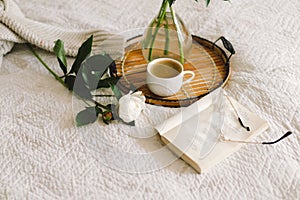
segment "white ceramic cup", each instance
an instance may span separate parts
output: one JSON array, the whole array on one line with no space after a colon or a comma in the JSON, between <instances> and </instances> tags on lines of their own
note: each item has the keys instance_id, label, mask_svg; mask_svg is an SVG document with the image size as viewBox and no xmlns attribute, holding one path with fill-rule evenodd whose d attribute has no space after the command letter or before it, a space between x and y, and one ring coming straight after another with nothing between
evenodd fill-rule
<instances>
[{"instance_id":1,"label":"white ceramic cup","mask_svg":"<svg viewBox=\"0 0 300 200\"><path fill-rule=\"evenodd\" d=\"M150 62L147 67L147 85L151 92L159 96L163 96L164 97L173 95L179 91L182 85L189 82L194 79L195 75L193 71L184 71L183 65L178 61L171 58L159 58ZM185 74L189 74L191 77L184 81L183 80L184 75L187 75Z\"/></svg>"}]
</instances>

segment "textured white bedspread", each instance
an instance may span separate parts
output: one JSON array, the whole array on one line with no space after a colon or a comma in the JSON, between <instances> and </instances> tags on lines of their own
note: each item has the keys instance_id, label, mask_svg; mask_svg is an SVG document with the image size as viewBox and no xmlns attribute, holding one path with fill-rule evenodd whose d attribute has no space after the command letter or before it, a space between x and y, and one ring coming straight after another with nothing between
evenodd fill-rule
<instances>
[{"instance_id":1,"label":"textured white bedspread","mask_svg":"<svg viewBox=\"0 0 300 200\"><path fill-rule=\"evenodd\" d=\"M58 83L41 65L24 45L16 45L11 52L3 57L3 62L0 68L0 199L292 199L300 199L300 26L300 0L251 0L245 1L233 0L229 3L218 0L213 0L209 8L205 8L204 2L195 3L194 0L177 0L175 8L178 14L182 17L193 34L212 40L222 35L232 42L237 52L232 58L231 65L233 73L226 89L230 95L268 121L270 128L256 139L260 141L268 141L279 137L289 129L296 134L273 146L248 145L243 148L204 174L198 174L180 158L166 167L155 167L156 163L146 156L135 159L136 162L126 162L126 155L121 152L132 152L141 155L162 148L156 136L146 140L133 137L151 131L151 127L176 113L177 109L162 108L149 105L137 122L137 128L133 128L117 123L106 126L100 122L77 129L74 124L74 114L76 110L76 101L69 92ZM145 27L158 11L161 0L88 0L84 1L76 0L15 0L27 18L71 30L102 29L115 33ZM55 71L60 72L55 56L42 50L37 51ZM143 165L145 170L137 174L124 171ZM146 127L146 131L138 127Z\"/></svg>"}]
</instances>

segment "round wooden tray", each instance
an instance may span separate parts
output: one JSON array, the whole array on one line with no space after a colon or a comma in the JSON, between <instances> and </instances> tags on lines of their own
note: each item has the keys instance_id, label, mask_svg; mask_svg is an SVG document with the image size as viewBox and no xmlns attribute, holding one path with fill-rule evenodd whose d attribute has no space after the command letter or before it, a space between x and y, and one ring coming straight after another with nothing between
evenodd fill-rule
<instances>
[{"instance_id":1,"label":"round wooden tray","mask_svg":"<svg viewBox=\"0 0 300 200\"><path fill-rule=\"evenodd\" d=\"M127 45L124 56L122 61L117 62L117 75L122 77L118 84L122 91L126 93L130 90L137 90L142 91L146 98L146 102L151 104L170 107L175 107L188 106L215 89L219 87L223 87L227 82L230 76L230 70L229 63L226 64L228 58L225 52L220 47L205 39L193 35L193 41L192 50L184 65L185 70L192 70L196 75L192 81L184 85L179 92L172 96L166 97L161 97L151 93L146 84L146 69L148 62L142 55L141 42L141 36L138 36L127 41Z\"/></svg>"}]
</instances>

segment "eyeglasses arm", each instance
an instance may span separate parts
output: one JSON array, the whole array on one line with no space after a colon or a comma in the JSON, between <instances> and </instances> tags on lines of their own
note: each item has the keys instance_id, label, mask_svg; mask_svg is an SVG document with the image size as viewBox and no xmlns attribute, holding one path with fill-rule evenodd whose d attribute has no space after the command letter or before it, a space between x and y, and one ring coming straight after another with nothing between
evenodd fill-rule
<instances>
[{"instance_id":1,"label":"eyeglasses arm","mask_svg":"<svg viewBox=\"0 0 300 200\"><path fill-rule=\"evenodd\" d=\"M249 141L233 140L226 138L222 133L219 137L219 141L224 142L231 142L240 143L255 144L264 144L271 145L277 143L282 140L291 135L292 133L293 132L289 131L288 132L283 135L283 136L276 140L271 142L259 142Z\"/></svg>"}]
</instances>

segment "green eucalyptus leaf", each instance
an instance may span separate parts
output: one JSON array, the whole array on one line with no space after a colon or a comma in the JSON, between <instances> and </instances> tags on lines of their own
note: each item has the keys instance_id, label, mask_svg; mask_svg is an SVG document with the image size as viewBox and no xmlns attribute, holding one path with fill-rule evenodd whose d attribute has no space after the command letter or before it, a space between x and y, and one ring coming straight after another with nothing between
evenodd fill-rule
<instances>
[{"instance_id":1,"label":"green eucalyptus leaf","mask_svg":"<svg viewBox=\"0 0 300 200\"><path fill-rule=\"evenodd\" d=\"M212 1L210 0L205 0L206 2L206 6L209 6L210 2ZM222 1L226 1L230 2L230 0L224 0ZM198 2L198 0L194 0L197 2Z\"/></svg>"},{"instance_id":2,"label":"green eucalyptus leaf","mask_svg":"<svg viewBox=\"0 0 300 200\"><path fill-rule=\"evenodd\" d=\"M67 66L63 64L61 60L58 58L57 59L59 63L59 65L62 70L65 76L67 73Z\"/></svg>"},{"instance_id":3,"label":"green eucalyptus leaf","mask_svg":"<svg viewBox=\"0 0 300 200\"><path fill-rule=\"evenodd\" d=\"M97 89L102 88L109 88L111 84L112 85L116 85L120 78L118 77L110 77L105 79L99 80L97 87Z\"/></svg>"},{"instance_id":4,"label":"green eucalyptus leaf","mask_svg":"<svg viewBox=\"0 0 300 200\"><path fill-rule=\"evenodd\" d=\"M131 126L135 126L135 121L134 121L127 123L123 121L123 123L125 123L127 125Z\"/></svg>"},{"instance_id":5,"label":"green eucalyptus leaf","mask_svg":"<svg viewBox=\"0 0 300 200\"><path fill-rule=\"evenodd\" d=\"M96 107L88 107L84 110L83 110L77 114L76 119L76 125L79 126L87 125L88 124L93 123L97 120L99 112L98 114Z\"/></svg>"},{"instance_id":6,"label":"green eucalyptus leaf","mask_svg":"<svg viewBox=\"0 0 300 200\"><path fill-rule=\"evenodd\" d=\"M108 68L114 72L116 70L115 67L115 63L113 59L108 55L107 54L105 55L95 55L88 58L84 63L84 64L88 69L91 73L99 75L101 77L107 72Z\"/></svg>"},{"instance_id":7,"label":"green eucalyptus leaf","mask_svg":"<svg viewBox=\"0 0 300 200\"><path fill-rule=\"evenodd\" d=\"M61 40L57 40L55 43L55 45L53 49L53 51L54 51L56 55L61 69L63 70L64 74L67 74L67 62L65 54L64 45L63 41Z\"/></svg>"},{"instance_id":8,"label":"green eucalyptus leaf","mask_svg":"<svg viewBox=\"0 0 300 200\"><path fill-rule=\"evenodd\" d=\"M210 0L206 0L206 5L207 7L210 3Z\"/></svg>"},{"instance_id":9,"label":"green eucalyptus leaf","mask_svg":"<svg viewBox=\"0 0 300 200\"><path fill-rule=\"evenodd\" d=\"M174 0L168 0L169 5L172 6L172 4L176 1Z\"/></svg>"},{"instance_id":10,"label":"green eucalyptus leaf","mask_svg":"<svg viewBox=\"0 0 300 200\"><path fill-rule=\"evenodd\" d=\"M79 72L78 73L82 76L84 83L89 90L92 91L96 89L97 87L98 82L100 78L100 77L97 73L93 73L85 66L87 65L82 65L82 67L81 67Z\"/></svg>"},{"instance_id":11,"label":"green eucalyptus leaf","mask_svg":"<svg viewBox=\"0 0 300 200\"><path fill-rule=\"evenodd\" d=\"M101 87L109 87L107 81L113 84L117 83L115 82L116 78L106 79L108 80L102 81L101 79L103 75L107 72L108 68L110 69L110 73L111 71L114 77L115 75L115 70L114 72L115 63L113 59L108 55L95 55L88 58L83 62L79 71L78 74L81 74L86 85L91 91Z\"/></svg>"},{"instance_id":12,"label":"green eucalyptus leaf","mask_svg":"<svg viewBox=\"0 0 300 200\"><path fill-rule=\"evenodd\" d=\"M73 89L74 93L78 95L79 97L90 100L91 98L92 100L92 95L90 91L85 84L85 83L82 76L79 73L76 77L76 81L75 81Z\"/></svg>"},{"instance_id":13,"label":"green eucalyptus leaf","mask_svg":"<svg viewBox=\"0 0 300 200\"><path fill-rule=\"evenodd\" d=\"M66 77L64 81L69 90L71 90L72 92L76 78L77 77L73 75L69 75L67 76Z\"/></svg>"},{"instance_id":14,"label":"green eucalyptus leaf","mask_svg":"<svg viewBox=\"0 0 300 200\"><path fill-rule=\"evenodd\" d=\"M121 92L117 86L109 83L110 86L114 94L118 101L122 96L122 93Z\"/></svg>"},{"instance_id":15,"label":"green eucalyptus leaf","mask_svg":"<svg viewBox=\"0 0 300 200\"><path fill-rule=\"evenodd\" d=\"M67 77L66 75L65 81L64 81L68 88L68 89L72 91L80 97L86 99L92 99L92 96L90 90L86 87L84 82L81 76L68 75Z\"/></svg>"},{"instance_id":16,"label":"green eucalyptus leaf","mask_svg":"<svg viewBox=\"0 0 300 200\"><path fill-rule=\"evenodd\" d=\"M91 52L92 48L93 39L93 35L91 35L81 46L79 49L75 60L70 71L70 73L74 73L77 74L81 65L81 64Z\"/></svg>"}]
</instances>

